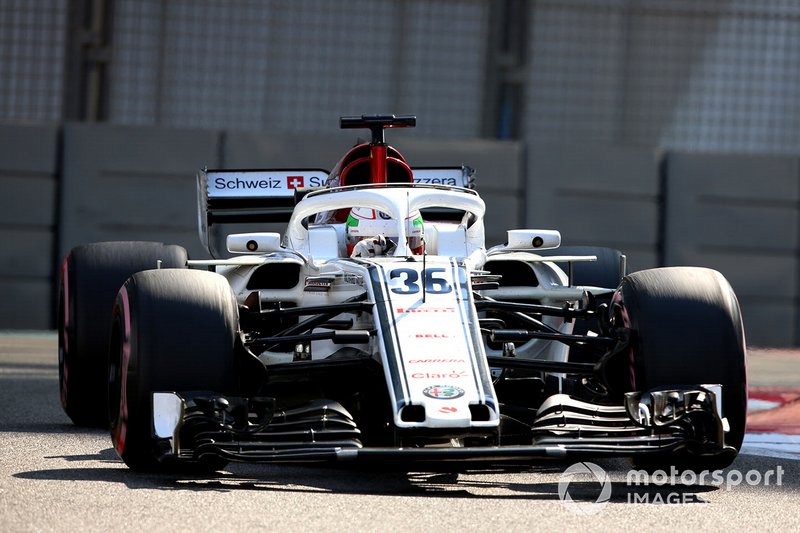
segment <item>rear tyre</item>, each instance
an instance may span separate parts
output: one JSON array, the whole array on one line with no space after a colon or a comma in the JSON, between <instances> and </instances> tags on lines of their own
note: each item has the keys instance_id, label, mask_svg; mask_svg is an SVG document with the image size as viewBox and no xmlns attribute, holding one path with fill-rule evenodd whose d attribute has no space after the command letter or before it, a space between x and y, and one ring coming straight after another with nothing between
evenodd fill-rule
<instances>
[{"instance_id":1,"label":"rear tyre","mask_svg":"<svg viewBox=\"0 0 800 533\"><path fill-rule=\"evenodd\" d=\"M121 288L115 302L109 361L109 415L112 441L118 454L131 469L142 471L166 471L178 469L185 471L212 471L222 468L227 463L214 457L183 465L163 461L152 434L152 393L159 391L211 391L222 394L235 394L235 344L238 328L238 311L235 297L226 279L215 273L191 270L154 270L134 274Z\"/></svg>"},{"instance_id":2,"label":"rear tyre","mask_svg":"<svg viewBox=\"0 0 800 533\"><path fill-rule=\"evenodd\" d=\"M723 413L730 425L730 431L725 434L725 443L739 451L745 432L747 402L746 349L742 319L738 301L728 281L718 271L693 267L673 267L638 271L624 278L611 306L614 320L632 329L634 333L631 350L631 390L645 391L662 386L677 385L722 384ZM727 467L735 457L735 452L711 457L669 455L635 461L638 465L649 467L677 466L693 470L713 470Z\"/></svg>"},{"instance_id":3,"label":"rear tyre","mask_svg":"<svg viewBox=\"0 0 800 533\"><path fill-rule=\"evenodd\" d=\"M591 286L614 289L618 287L623 275L624 260L625 256L618 250L605 247L579 246L563 246L552 250L544 250L536 253L543 256L597 256L597 261L583 261L573 263L573 285ZM562 263L557 263L566 273L568 266Z\"/></svg>"},{"instance_id":4,"label":"rear tyre","mask_svg":"<svg viewBox=\"0 0 800 533\"><path fill-rule=\"evenodd\" d=\"M157 268L159 260L162 268L185 268L187 261L187 251L179 246L150 242L108 242L83 245L73 248L63 262L60 277L58 320L60 397L63 409L76 425L107 427L107 358L112 309L117 292L128 277L138 271Z\"/></svg>"}]
</instances>

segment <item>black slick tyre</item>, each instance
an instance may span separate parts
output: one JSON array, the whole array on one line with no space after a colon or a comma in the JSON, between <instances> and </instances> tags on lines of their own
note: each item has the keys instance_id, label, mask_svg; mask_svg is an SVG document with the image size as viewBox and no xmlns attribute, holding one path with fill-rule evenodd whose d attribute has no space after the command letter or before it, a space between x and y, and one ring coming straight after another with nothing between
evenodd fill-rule
<instances>
[{"instance_id":1,"label":"black slick tyre","mask_svg":"<svg viewBox=\"0 0 800 533\"><path fill-rule=\"evenodd\" d=\"M739 450L744 439L747 409L746 347L740 307L730 284L718 271L694 267L671 267L639 271L626 276L614 298L611 310L615 321L633 330L631 353L631 390L646 391L660 386L712 384L722 384L722 413L728 420L730 431L725 434L725 444ZM662 456L634 461L638 465L656 467L676 466L693 470L715 470L730 465L736 453L725 453L717 456Z\"/></svg>"},{"instance_id":2,"label":"black slick tyre","mask_svg":"<svg viewBox=\"0 0 800 533\"><path fill-rule=\"evenodd\" d=\"M552 250L545 250L536 253L543 256L596 256L596 261L573 262L573 277L572 281L574 285L599 287L604 288L617 288L624 274L624 254L614 248L586 246L563 246ZM566 271L569 266L564 263L556 263Z\"/></svg>"},{"instance_id":3,"label":"black slick tyre","mask_svg":"<svg viewBox=\"0 0 800 533\"><path fill-rule=\"evenodd\" d=\"M235 393L235 344L238 333L238 311L235 297L226 279L214 272L187 270L158 270L135 273L121 288L116 299L109 357L109 413L112 441L118 454L130 468L140 471L209 471L221 468L226 462L213 458L182 465L160 459L162 455L152 434L152 392L206 391L229 395Z\"/></svg>"},{"instance_id":4,"label":"black slick tyre","mask_svg":"<svg viewBox=\"0 0 800 533\"><path fill-rule=\"evenodd\" d=\"M62 263L58 306L59 380L61 403L65 412L76 425L107 427L107 358L112 309L117 292L128 277L138 271L158 268L185 268L187 261L187 251L180 246L151 242L107 242L83 245L73 248Z\"/></svg>"}]
</instances>

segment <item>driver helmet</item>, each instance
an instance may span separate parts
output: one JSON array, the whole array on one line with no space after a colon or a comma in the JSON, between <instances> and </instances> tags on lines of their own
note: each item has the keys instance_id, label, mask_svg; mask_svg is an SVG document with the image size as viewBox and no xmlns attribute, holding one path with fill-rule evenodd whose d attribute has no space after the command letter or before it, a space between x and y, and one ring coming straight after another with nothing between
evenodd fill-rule
<instances>
[{"instance_id":1,"label":"driver helmet","mask_svg":"<svg viewBox=\"0 0 800 533\"><path fill-rule=\"evenodd\" d=\"M395 247L398 239L396 222L388 215L375 209L356 207L351 209L346 222L346 238L348 255L352 256L354 249L359 242L366 239L381 237L386 240L386 246L382 246L382 239L379 239L380 245L375 247L376 253L369 255L386 255ZM423 219L418 211L412 211L406 219L405 224L408 248L411 254L419 255L423 253Z\"/></svg>"}]
</instances>

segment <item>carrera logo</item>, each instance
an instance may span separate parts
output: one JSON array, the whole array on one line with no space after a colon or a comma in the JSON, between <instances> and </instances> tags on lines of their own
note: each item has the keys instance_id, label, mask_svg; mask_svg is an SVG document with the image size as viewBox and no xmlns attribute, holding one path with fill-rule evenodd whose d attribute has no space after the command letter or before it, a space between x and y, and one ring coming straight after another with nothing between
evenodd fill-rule
<instances>
[{"instance_id":1,"label":"carrera logo","mask_svg":"<svg viewBox=\"0 0 800 533\"><path fill-rule=\"evenodd\" d=\"M464 395L465 391L458 387L447 385L437 385L428 387L423 390L423 394L429 398L438 399L453 399L458 398Z\"/></svg>"}]
</instances>

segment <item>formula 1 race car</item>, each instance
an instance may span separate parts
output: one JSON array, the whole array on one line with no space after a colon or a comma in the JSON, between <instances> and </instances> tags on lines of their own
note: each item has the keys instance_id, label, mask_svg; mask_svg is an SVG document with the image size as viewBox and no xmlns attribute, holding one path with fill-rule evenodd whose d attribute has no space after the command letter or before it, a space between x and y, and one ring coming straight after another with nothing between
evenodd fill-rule
<instances>
[{"instance_id":1,"label":"formula 1 race car","mask_svg":"<svg viewBox=\"0 0 800 533\"><path fill-rule=\"evenodd\" d=\"M508 230L508 243L484 247L484 203L473 187L472 171L466 167L411 169L401 154L384 141L385 128L415 126L415 116L342 117L341 127L371 129L371 142L357 145L329 172L318 170L202 170L198 177L200 236L212 259L188 260L183 247L141 242L94 243L73 248L62 265L58 326L61 400L66 413L78 425L108 425L117 454L133 470L218 470L230 461L269 462L345 461L424 466L532 461L548 458L632 457L638 465L677 465L698 470L724 468L735 458L744 437L747 394L744 332L738 301L721 273L696 267L657 268L625 274L625 256L610 248L560 247L561 235L555 230ZM255 232L226 235L227 258L215 242L224 223L263 224L288 221L285 233Z\"/></svg>"}]
</instances>

